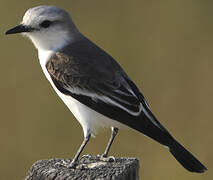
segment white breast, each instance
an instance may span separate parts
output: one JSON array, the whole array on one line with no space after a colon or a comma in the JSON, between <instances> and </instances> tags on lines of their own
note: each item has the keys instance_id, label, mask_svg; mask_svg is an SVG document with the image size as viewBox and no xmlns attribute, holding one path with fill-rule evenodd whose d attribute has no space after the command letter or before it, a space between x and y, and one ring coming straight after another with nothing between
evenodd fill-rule
<instances>
[{"instance_id":1,"label":"white breast","mask_svg":"<svg viewBox=\"0 0 213 180\"><path fill-rule=\"evenodd\" d=\"M82 126L84 132L84 136L85 136L90 132L94 137L97 132L99 128L104 127L118 127L118 128L122 127L126 127L126 126L116 121L106 117L99 113L89 108L83 104L73 98L62 93L57 89L52 80L46 68L46 64L51 55L55 52L51 51L47 51L39 50L39 58L42 69L45 75L50 82L55 91L67 106Z\"/></svg>"}]
</instances>

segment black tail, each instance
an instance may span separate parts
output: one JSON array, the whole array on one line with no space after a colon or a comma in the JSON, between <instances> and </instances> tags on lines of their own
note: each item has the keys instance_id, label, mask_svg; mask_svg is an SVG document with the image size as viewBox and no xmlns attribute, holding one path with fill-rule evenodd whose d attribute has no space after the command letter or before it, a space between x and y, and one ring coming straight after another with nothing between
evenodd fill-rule
<instances>
[{"instance_id":1,"label":"black tail","mask_svg":"<svg viewBox=\"0 0 213 180\"><path fill-rule=\"evenodd\" d=\"M208 169L199 161L189 152L181 145L176 141L174 139L174 143L169 147L169 149L172 154L181 165L188 170L192 172L203 173L203 172Z\"/></svg>"},{"instance_id":2,"label":"black tail","mask_svg":"<svg viewBox=\"0 0 213 180\"><path fill-rule=\"evenodd\" d=\"M192 172L202 173L203 172L208 169L200 162L189 152L173 138L165 128L155 119L150 120L147 118L143 116L140 116L144 119L142 121L138 121L138 124L134 123L134 126L132 125L133 128L139 131L153 139L166 146L170 148L169 149L172 154L181 165L188 170ZM155 125L153 122L151 122L155 120Z\"/></svg>"},{"instance_id":3,"label":"black tail","mask_svg":"<svg viewBox=\"0 0 213 180\"><path fill-rule=\"evenodd\" d=\"M170 134L160 123L155 117L150 110L146 102L144 97L136 86L130 79L126 78L127 81L129 85L130 85L134 92L138 97L143 106L143 110L140 115L136 121L132 121L132 118L130 121L126 120L126 125L127 125L151 138L164 145L165 146L169 147L169 149L172 154L181 165L188 170L192 172L202 173L203 172L208 169L189 152L173 138Z\"/></svg>"},{"instance_id":4,"label":"black tail","mask_svg":"<svg viewBox=\"0 0 213 180\"><path fill-rule=\"evenodd\" d=\"M132 127L137 130L148 136L153 139L166 146L170 148L169 149L172 154L181 165L188 170L192 172L202 173L203 172L208 169L199 161L189 152L173 138L165 128L153 117L152 121L147 118L146 117L141 115L141 116L143 120L138 122L137 126L136 123ZM154 121L155 123L151 122Z\"/></svg>"}]
</instances>

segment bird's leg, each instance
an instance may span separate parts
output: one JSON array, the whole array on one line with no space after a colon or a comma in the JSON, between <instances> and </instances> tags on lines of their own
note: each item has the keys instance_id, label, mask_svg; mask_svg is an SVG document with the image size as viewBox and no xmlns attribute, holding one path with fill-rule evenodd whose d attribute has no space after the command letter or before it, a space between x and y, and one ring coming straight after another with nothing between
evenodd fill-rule
<instances>
[{"instance_id":1,"label":"bird's leg","mask_svg":"<svg viewBox=\"0 0 213 180\"><path fill-rule=\"evenodd\" d=\"M85 136L83 141L77 152L72 161L69 167L74 167L76 165L76 161L77 161L81 153L88 142L91 136L91 135L90 131L89 134L88 132L86 136Z\"/></svg>"},{"instance_id":2,"label":"bird's leg","mask_svg":"<svg viewBox=\"0 0 213 180\"><path fill-rule=\"evenodd\" d=\"M102 153L102 157L106 158L108 155L108 153L113 142L115 137L116 136L118 132L118 128L112 127L112 131L111 136L108 143L106 148L103 154Z\"/></svg>"}]
</instances>

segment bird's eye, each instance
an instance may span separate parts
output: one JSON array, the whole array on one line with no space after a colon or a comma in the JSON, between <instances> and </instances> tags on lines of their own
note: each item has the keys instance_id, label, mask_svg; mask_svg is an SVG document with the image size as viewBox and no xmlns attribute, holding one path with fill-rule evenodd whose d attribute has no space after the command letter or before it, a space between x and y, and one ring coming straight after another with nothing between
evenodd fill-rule
<instances>
[{"instance_id":1,"label":"bird's eye","mask_svg":"<svg viewBox=\"0 0 213 180\"><path fill-rule=\"evenodd\" d=\"M45 20L39 25L44 28L48 28L52 23L52 22L48 20Z\"/></svg>"}]
</instances>

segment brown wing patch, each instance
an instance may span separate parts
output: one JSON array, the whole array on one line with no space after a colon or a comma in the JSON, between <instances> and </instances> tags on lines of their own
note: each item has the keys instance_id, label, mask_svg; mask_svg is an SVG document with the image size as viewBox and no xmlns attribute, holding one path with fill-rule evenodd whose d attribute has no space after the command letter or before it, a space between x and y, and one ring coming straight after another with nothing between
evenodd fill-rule
<instances>
[{"instance_id":1,"label":"brown wing patch","mask_svg":"<svg viewBox=\"0 0 213 180\"><path fill-rule=\"evenodd\" d=\"M66 55L62 53L57 53L52 57L50 59L46 65L47 70L51 76L65 85L70 87L77 86L80 84L79 80L81 79L77 78L80 74L80 67L79 63L76 62L74 57L70 56L69 57Z\"/></svg>"}]
</instances>

